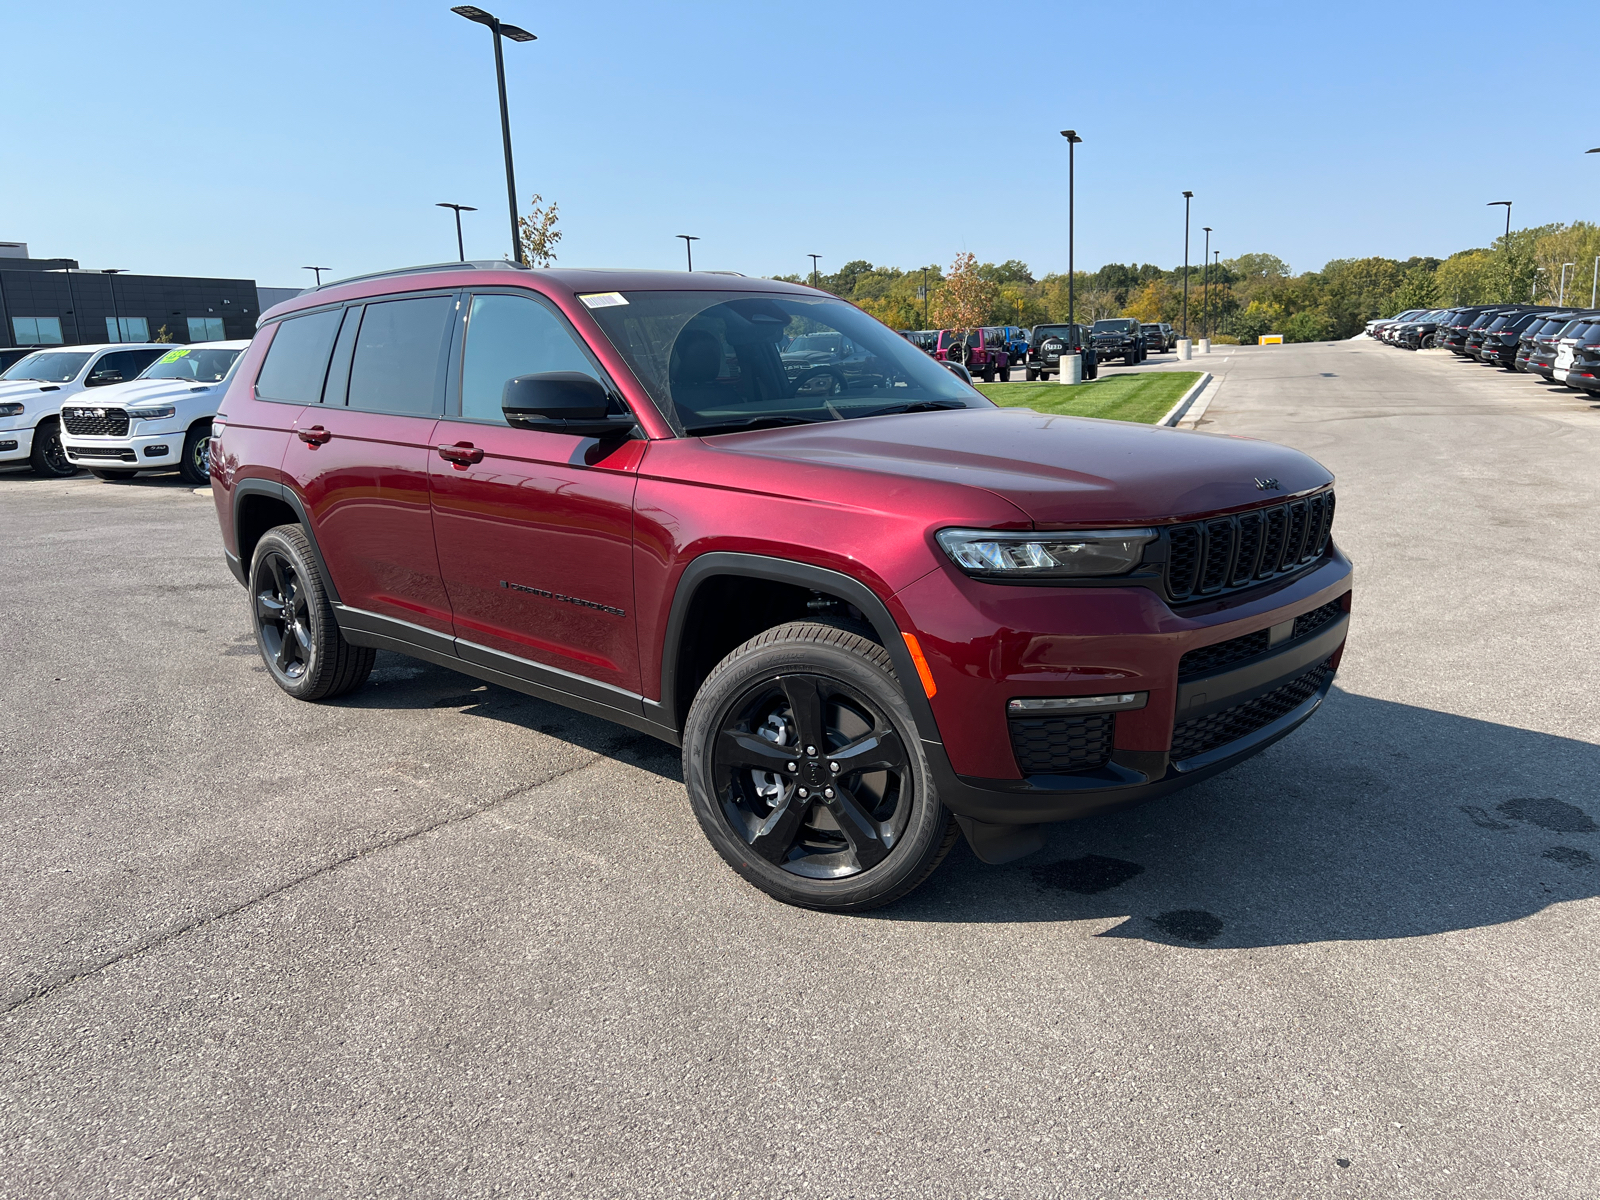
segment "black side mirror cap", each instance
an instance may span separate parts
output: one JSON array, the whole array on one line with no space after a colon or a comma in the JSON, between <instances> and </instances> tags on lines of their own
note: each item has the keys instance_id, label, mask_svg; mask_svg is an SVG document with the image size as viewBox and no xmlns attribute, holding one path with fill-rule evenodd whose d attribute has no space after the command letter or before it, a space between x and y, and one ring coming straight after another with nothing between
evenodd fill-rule
<instances>
[{"instance_id":1,"label":"black side mirror cap","mask_svg":"<svg viewBox=\"0 0 1600 1200\"><path fill-rule=\"evenodd\" d=\"M505 384L502 397L502 409L507 422L515 427L587 437L612 437L630 433L638 425L631 413L609 415L610 397L603 385L590 376L579 372L547 372L514 377Z\"/></svg>"}]
</instances>

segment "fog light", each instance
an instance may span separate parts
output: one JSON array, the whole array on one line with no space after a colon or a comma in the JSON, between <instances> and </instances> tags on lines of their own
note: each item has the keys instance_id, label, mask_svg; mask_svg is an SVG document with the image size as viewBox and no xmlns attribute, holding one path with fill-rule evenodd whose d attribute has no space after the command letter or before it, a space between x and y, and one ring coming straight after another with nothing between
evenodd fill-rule
<instances>
[{"instance_id":1,"label":"fog light","mask_svg":"<svg viewBox=\"0 0 1600 1200\"><path fill-rule=\"evenodd\" d=\"M148 457L154 457L163 456L169 453L169 447L163 444L144 447L143 453Z\"/></svg>"},{"instance_id":2,"label":"fog light","mask_svg":"<svg viewBox=\"0 0 1600 1200\"><path fill-rule=\"evenodd\" d=\"M1148 692L1133 692L1098 696L1051 698L1029 698L1013 699L1008 702L1008 712L1018 715L1068 711L1117 711L1139 709L1147 706Z\"/></svg>"},{"instance_id":3,"label":"fog light","mask_svg":"<svg viewBox=\"0 0 1600 1200\"><path fill-rule=\"evenodd\" d=\"M5 440L0 442L0 452L9 451L15 451L18 447L18 442L15 440Z\"/></svg>"}]
</instances>

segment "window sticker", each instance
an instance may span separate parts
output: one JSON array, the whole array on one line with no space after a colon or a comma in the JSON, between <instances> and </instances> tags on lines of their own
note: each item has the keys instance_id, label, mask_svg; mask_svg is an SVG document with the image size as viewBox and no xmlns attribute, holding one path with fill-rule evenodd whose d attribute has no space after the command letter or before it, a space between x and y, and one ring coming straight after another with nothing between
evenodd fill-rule
<instances>
[{"instance_id":1,"label":"window sticker","mask_svg":"<svg viewBox=\"0 0 1600 1200\"><path fill-rule=\"evenodd\" d=\"M583 295L579 297L586 306L592 309L628 305L628 300L618 292L600 293Z\"/></svg>"},{"instance_id":2,"label":"window sticker","mask_svg":"<svg viewBox=\"0 0 1600 1200\"><path fill-rule=\"evenodd\" d=\"M189 349L177 349L168 352L159 359L159 363L168 363L177 361L191 353Z\"/></svg>"}]
</instances>

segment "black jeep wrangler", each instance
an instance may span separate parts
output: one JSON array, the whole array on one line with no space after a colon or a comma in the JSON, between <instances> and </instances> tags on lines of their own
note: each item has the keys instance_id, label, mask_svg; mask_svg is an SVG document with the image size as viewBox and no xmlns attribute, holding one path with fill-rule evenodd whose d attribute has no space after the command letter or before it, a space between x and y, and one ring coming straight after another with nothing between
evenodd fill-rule
<instances>
[{"instance_id":1,"label":"black jeep wrangler","mask_svg":"<svg viewBox=\"0 0 1600 1200\"><path fill-rule=\"evenodd\" d=\"M1081 354L1083 358L1081 379L1090 380L1097 377L1098 356L1092 344L1086 345L1085 331L1082 325L1055 324L1034 326L1030 333L1028 354L1025 363L1025 378L1029 381L1044 379L1060 372L1060 360L1064 355Z\"/></svg>"},{"instance_id":2,"label":"black jeep wrangler","mask_svg":"<svg viewBox=\"0 0 1600 1200\"><path fill-rule=\"evenodd\" d=\"M1095 321L1091 329L1091 342L1101 360L1120 356L1127 365L1134 365L1147 358L1147 346L1143 329L1137 318L1107 318Z\"/></svg>"},{"instance_id":3,"label":"black jeep wrangler","mask_svg":"<svg viewBox=\"0 0 1600 1200\"><path fill-rule=\"evenodd\" d=\"M1145 323L1141 327L1146 339L1147 352L1164 353L1173 349L1178 339L1176 332L1169 323Z\"/></svg>"}]
</instances>

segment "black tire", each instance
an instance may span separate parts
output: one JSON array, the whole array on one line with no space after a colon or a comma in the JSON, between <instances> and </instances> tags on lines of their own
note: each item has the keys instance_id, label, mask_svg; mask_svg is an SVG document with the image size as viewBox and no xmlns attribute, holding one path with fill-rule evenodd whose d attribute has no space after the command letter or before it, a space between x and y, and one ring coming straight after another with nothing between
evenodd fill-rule
<instances>
[{"instance_id":1,"label":"black tire","mask_svg":"<svg viewBox=\"0 0 1600 1200\"><path fill-rule=\"evenodd\" d=\"M996 370L992 363L986 363L982 372L982 378L985 383L991 383L995 382Z\"/></svg>"},{"instance_id":2,"label":"black tire","mask_svg":"<svg viewBox=\"0 0 1600 1200\"><path fill-rule=\"evenodd\" d=\"M376 650L351 645L342 638L305 531L298 525L280 525L263 533L253 553L249 575L252 624L264 663L275 682L289 695L307 701L330 699L353 691L365 681L373 666Z\"/></svg>"},{"instance_id":3,"label":"black tire","mask_svg":"<svg viewBox=\"0 0 1600 1200\"><path fill-rule=\"evenodd\" d=\"M136 475L136 471L130 470L91 469L89 474L103 481L118 481L130 479Z\"/></svg>"},{"instance_id":4,"label":"black tire","mask_svg":"<svg viewBox=\"0 0 1600 1200\"><path fill-rule=\"evenodd\" d=\"M48 418L39 423L34 432L29 462L32 470L35 474L48 477L63 478L75 475L79 469L67 459L61 440L59 421L55 418Z\"/></svg>"},{"instance_id":5,"label":"black tire","mask_svg":"<svg viewBox=\"0 0 1600 1200\"><path fill-rule=\"evenodd\" d=\"M1122 356L1124 364L1128 366L1137 365L1138 360L1137 351L1130 350Z\"/></svg>"},{"instance_id":6,"label":"black tire","mask_svg":"<svg viewBox=\"0 0 1600 1200\"><path fill-rule=\"evenodd\" d=\"M184 482L197 486L209 484L209 444L211 433L210 423L206 422L191 428L185 438L183 453L179 465L179 473Z\"/></svg>"},{"instance_id":7,"label":"black tire","mask_svg":"<svg viewBox=\"0 0 1600 1200\"><path fill-rule=\"evenodd\" d=\"M1098 374L1098 363L1088 369L1082 377L1088 380L1093 380L1097 378Z\"/></svg>"},{"instance_id":8,"label":"black tire","mask_svg":"<svg viewBox=\"0 0 1600 1200\"><path fill-rule=\"evenodd\" d=\"M1025 368L1024 372L1026 381L1031 382L1036 381L1038 374L1037 370L1030 368Z\"/></svg>"},{"instance_id":9,"label":"black tire","mask_svg":"<svg viewBox=\"0 0 1600 1200\"><path fill-rule=\"evenodd\" d=\"M1011 368L1009 364L1000 368L999 373L999 380L1002 382L1010 382Z\"/></svg>"},{"instance_id":10,"label":"black tire","mask_svg":"<svg viewBox=\"0 0 1600 1200\"><path fill-rule=\"evenodd\" d=\"M684 730L683 770L693 809L709 841L736 873L780 902L812 909L854 913L892 903L920 885L947 855L958 834L954 819L937 797L915 725L888 654L881 645L853 629L819 622L791 622L765 631L732 651L710 674L693 701Z\"/></svg>"}]
</instances>

